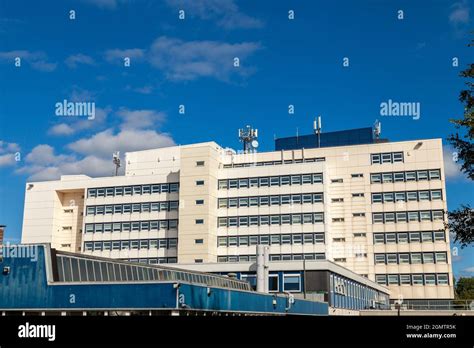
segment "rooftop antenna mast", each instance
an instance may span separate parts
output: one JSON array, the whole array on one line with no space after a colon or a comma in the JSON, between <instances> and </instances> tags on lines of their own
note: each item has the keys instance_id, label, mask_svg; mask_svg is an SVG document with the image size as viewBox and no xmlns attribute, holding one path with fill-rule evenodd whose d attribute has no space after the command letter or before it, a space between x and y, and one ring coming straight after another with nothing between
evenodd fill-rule
<instances>
[{"instance_id":1,"label":"rooftop antenna mast","mask_svg":"<svg viewBox=\"0 0 474 348\"><path fill-rule=\"evenodd\" d=\"M258 129L253 129L251 126L247 125L246 128L240 129L238 130L239 139L243 144L243 149L244 153L251 153L255 152L259 145L257 140L258 136Z\"/></svg>"},{"instance_id":2,"label":"rooftop antenna mast","mask_svg":"<svg viewBox=\"0 0 474 348\"><path fill-rule=\"evenodd\" d=\"M376 140L380 139L381 129L381 122L377 120L376 120L374 124L374 125L373 133Z\"/></svg>"},{"instance_id":3,"label":"rooftop antenna mast","mask_svg":"<svg viewBox=\"0 0 474 348\"><path fill-rule=\"evenodd\" d=\"M320 148L320 141L322 125L321 120L321 116L318 116L317 119L314 120L313 128L315 133L317 136L318 148Z\"/></svg>"},{"instance_id":4,"label":"rooftop antenna mast","mask_svg":"<svg viewBox=\"0 0 474 348\"><path fill-rule=\"evenodd\" d=\"M113 153L113 162L115 166L115 176L117 176L118 175L118 171L121 165L120 157L120 153L121 152L117 151Z\"/></svg>"}]
</instances>

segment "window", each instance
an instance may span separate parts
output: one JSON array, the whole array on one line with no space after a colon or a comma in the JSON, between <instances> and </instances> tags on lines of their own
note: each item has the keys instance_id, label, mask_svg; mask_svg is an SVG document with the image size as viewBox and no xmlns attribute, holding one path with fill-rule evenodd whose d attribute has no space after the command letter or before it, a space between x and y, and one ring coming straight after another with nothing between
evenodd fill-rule
<instances>
[{"instance_id":1,"label":"window","mask_svg":"<svg viewBox=\"0 0 474 348\"><path fill-rule=\"evenodd\" d=\"M377 233L375 234L374 235L374 244L384 244L384 234Z\"/></svg>"},{"instance_id":2,"label":"window","mask_svg":"<svg viewBox=\"0 0 474 348\"><path fill-rule=\"evenodd\" d=\"M247 246L249 245L249 241L248 236L240 236L239 239L239 246Z\"/></svg>"},{"instance_id":3,"label":"window","mask_svg":"<svg viewBox=\"0 0 474 348\"><path fill-rule=\"evenodd\" d=\"M429 264L434 263L434 254L432 253L423 253L423 263L425 264Z\"/></svg>"},{"instance_id":4,"label":"window","mask_svg":"<svg viewBox=\"0 0 474 348\"><path fill-rule=\"evenodd\" d=\"M203 244L203 239L195 239L195 244Z\"/></svg>"},{"instance_id":5,"label":"window","mask_svg":"<svg viewBox=\"0 0 474 348\"><path fill-rule=\"evenodd\" d=\"M269 292L278 292L279 290L279 278L278 274L270 274L269 277L268 285L269 287Z\"/></svg>"},{"instance_id":6,"label":"window","mask_svg":"<svg viewBox=\"0 0 474 348\"><path fill-rule=\"evenodd\" d=\"M407 200L410 201L416 201L418 200L418 196L417 191L410 191L412 192L407 192Z\"/></svg>"},{"instance_id":7,"label":"window","mask_svg":"<svg viewBox=\"0 0 474 348\"><path fill-rule=\"evenodd\" d=\"M395 214L393 213L385 213L384 217L385 221L385 223L391 223L395 222Z\"/></svg>"},{"instance_id":8,"label":"window","mask_svg":"<svg viewBox=\"0 0 474 348\"><path fill-rule=\"evenodd\" d=\"M420 242L420 233L418 232L412 232L409 234L410 238L410 243L416 242Z\"/></svg>"},{"instance_id":9,"label":"window","mask_svg":"<svg viewBox=\"0 0 474 348\"><path fill-rule=\"evenodd\" d=\"M383 217L383 213L373 213L373 223L382 223L384 222Z\"/></svg>"},{"instance_id":10,"label":"window","mask_svg":"<svg viewBox=\"0 0 474 348\"><path fill-rule=\"evenodd\" d=\"M249 181L249 187L258 187L258 178L250 178Z\"/></svg>"},{"instance_id":11,"label":"window","mask_svg":"<svg viewBox=\"0 0 474 348\"><path fill-rule=\"evenodd\" d=\"M408 233L398 233L397 236L398 239L398 243L408 243Z\"/></svg>"},{"instance_id":12,"label":"window","mask_svg":"<svg viewBox=\"0 0 474 348\"><path fill-rule=\"evenodd\" d=\"M388 284L391 285L398 285L399 283L399 276L397 275L390 274L392 275L388 275Z\"/></svg>"},{"instance_id":13,"label":"window","mask_svg":"<svg viewBox=\"0 0 474 348\"><path fill-rule=\"evenodd\" d=\"M397 212L396 215L396 219L397 223L407 222L407 213L405 212Z\"/></svg>"},{"instance_id":14,"label":"window","mask_svg":"<svg viewBox=\"0 0 474 348\"><path fill-rule=\"evenodd\" d=\"M393 182L393 178L392 173L383 173L382 176L382 182L385 183L391 183Z\"/></svg>"},{"instance_id":15,"label":"window","mask_svg":"<svg viewBox=\"0 0 474 348\"><path fill-rule=\"evenodd\" d=\"M416 181L416 172L406 172L405 175L406 181Z\"/></svg>"},{"instance_id":16,"label":"window","mask_svg":"<svg viewBox=\"0 0 474 348\"><path fill-rule=\"evenodd\" d=\"M293 243L294 244L302 244L302 235L300 234L294 234L292 235Z\"/></svg>"},{"instance_id":17,"label":"window","mask_svg":"<svg viewBox=\"0 0 474 348\"><path fill-rule=\"evenodd\" d=\"M231 246L237 246L238 242L238 241L237 237L229 237L228 240L228 245Z\"/></svg>"},{"instance_id":18,"label":"window","mask_svg":"<svg viewBox=\"0 0 474 348\"><path fill-rule=\"evenodd\" d=\"M178 247L177 246L177 239L175 238L171 238L170 240L169 238L168 245L168 246L170 249Z\"/></svg>"},{"instance_id":19,"label":"window","mask_svg":"<svg viewBox=\"0 0 474 348\"><path fill-rule=\"evenodd\" d=\"M202 205L204 204L204 200L200 199L198 200L196 200L195 203L197 205ZM221 200L222 199L219 199L219 204ZM226 200L225 201L226 203Z\"/></svg>"},{"instance_id":20,"label":"window","mask_svg":"<svg viewBox=\"0 0 474 348\"><path fill-rule=\"evenodd\" d=\"M428 191L420 191L418 192L419 198L419 200L422 201L426 201L430 200L430 192Z\"/></svg>"},{"instance_id":21,"label":"window","mask_svg":"<svg viewBox=\"0 0 474 348\"><path fill-rule=\"evenodd\" d=\"M269 186L269 178L265 177L261 178L259 180L260 187L265 187Z\"/></svg>"},{"instance_id":22,"label":"window","mask_svg":"<svg viewBox=\"0 0 474 348\"><path fill-rule=\"evenodd\" d=\"M408 221L419 221L419 216L418 212L408 212Z\"/></svg>"},{"instance_id":23,"label":"window","mask_svg":"<svg viewBox=\"0 0 474 348\"><path fill-rule=\"evenodd\" d=\"M371 183L381 183L381 174L371 174L370 179L371 177Z\"/></svg>"},{"instance_id":24,"label":"window","mask_svg":"<svg viewBox=\"0 0 474 348\"><path fill-rule=\"evenodd\" d=\"M364 193L354 193L353 192L352 197L364 197Z\"/></svg>"},{"instance_id":25,"label":"window","mask_svg":"<svg viewBox=\"0 0 474 348\"><path fill-rule=\"evenodd\" d=\"M88 189L88 198L95 197L96 197L96 189Z\"/></svg>"},{"instance_id":26,"label":"window","mask_svg":"<svg viewBox=\"0 0 474 348\"><path fill-rule=\"evenodd\" d=\"M386 260L385 262L385 254L375 254L375 263L378 264L385 264Z\"/></svg>"},{"instance_id":27,"label":"window","mask_svg":"<svg viewBox=\"0 0 474 348\"><path fill-rule=\"evenodd\" d=\"M425 277L425 285L435 285L436 283L436 278L434 274L426 274Z\"/></svg>"},{"instance_id":28,"label":"window","mask_svg":"<svg viewBox=\"0 0 474 348\"><path fill-rule=\"evenodd\" d=\"M311 184L312 180L312 178L310 174L304 174L306 175L302 175L302 184Z\"/></svg>"},{"instance_id":29,"label":"window","mask_svg":"<svg viewBox=\"0 0 474 348\"><path fill-rule=\"evenodd\" d=\"M382 164L387 163L392 163L392 154L390 153L385 153L381 154L381 162Z\"/></svg>"},{"instance_id":30,"label":"window","mask_svg":"<svg viewBox=\"0 0 474 348\"><path fill-rule=\"evenodd\" d=\"M421 211L420 214L420 220L423 221L431 221L431 212L429 211Z\"/></svg>"},{"instance_id":31,"label":"window","mask_svg":"<svg viewBox=\"0 0 474 348\"><path fill-rule=\"evenodd\" d=\"M258 236L249 236L249 245L257 245L258 243Z\"/></svg>"},{"instance_id":32,"label":"window","mask_svg":"<svg viewBox=\"0 0 474 348\"><path fill-rule=\"evenodd\" d=\"M447 254L444 252L438 252L435 254L436 262L437 263L447 263Z\"/></svg>"},{"instance_id":33,"label":"window","mask_svg":"<svg viewBox=\"0 0 474 348\"><path fill-rule=\"evenodd\" d=\"M353 213L353 217L365 217L365 213Z\"/></svg>"},{"instance_id":34,"label":"window","mask_svg":"<svg viewBox=\"0 0 474 348\"><path fill-rule=\"evenodd\" d=\"M276 244L280 244L280 236L278 235L271 235L270 238L270 244L272 245Z\"/></svg>"},{"instance_id":35,"label":"window","mask_svg":"<svg viewBox=\"0 0 474 348\"><path fill-rule=\"evenodd\" d=\"M323 183L323 174L313 174L313 183Z\"/></svg>"},{"instance_id":36,"label":"window","mask_svg":"<svg viewBox=\"0 0 474 348\"><path fill-rule=\"evenodd\" d=\"M290 183L290 177L288 176L282 176L281 179L281 183L282 187L284 185L289 185Z\"/></svg>"},{"instance_id":37,"label":"window","mask_svg":"<svg viewBox=\"0 0 474 348\"><path fill-rule=\"evenodd\" d=\"M418 181L428 180L428 172L426 171L417 171L417 177Z\"/></svg>"},{"instance_id":38,"label":"window","mask_svg":"<svg viewBox=\"0 0 474 348\"><path fill-rule=\"evenodd\" d=\"M280 184L280 177L271 177L270 180L270 186L279 186Z\"/></svg>"},{"instance_id":39,"label":"window","mask_svg":"<svg viewBox=\"0 0 474 348\"><path fill-rule=\"evenodd\" d=\"M445 233L442 231L435 231L434 234L434 240L437 241L445 241Z\"/></svg>"},{"instance_id":40,"label":"window","mask_svg":"<svg viewBox=\"0 0 474 348\"><path fill-rule=\"evenodd\" d=\"M422 232L421 235L422 242L432 242L433 240L432 232Z\"/></svg>"},{"instance_id":41,"label":"window","mask_svg":"<svg viewBox=\"0 0 474 348\"><path fill-rule=\"evenodd\" d=\"M405 180L405 176L404 172L397 172L395 173L394 174L394 182L404 182Z\"/></svg>"},{"instance_id":42,"label":"window","mask_svg":"<svg viewBox=\"0 0 474 348\"><path fill-rule=\"evenodd\" d=\"M386 256L387 260L387 264L396 264L398 261L397 254L387 254Z\"/></svg>"},{"instance_id":43,"label":"window","mask_svg":"<svg viewBox=\"0 0 474 348\"><path fill-rule=\"evenodd\" d=\"M403 254L399 254L399 263L402 264L409 264L410 261L409 254L405 253Z\"/></svg>"},{"instance_id":44,"label":"window","mask_svg":"<svg viewBox=\"0 0 474 348\"><path fill-rule=\"evenodd\" d=\"M372 193L372 203L382 203L382 194L378 193Z\"/></svg>"},{"instance_id":45,"label":"window","mask_svg":"<svg viewBox=\"0 0 474 348\"><path fill-rule=\"evenodd\" d=\"M401 274L400 277L400 284L403 285L411 285L411 276L408 274Z\"/></svg>"},{"instance_id":46,"label":"window","mask_svg":"<svg viewBox=\"0 0 474 348\"><path fill-rule=\"evenodd\" d=\"M371 164L380 164L381 162L380 154L372 154L371 157Z\"/></svg>"},{"instance_id":47,"label":"window","mask_svg":"<svg viewBox=\"0 0 474 348\"><path fill-rule=\"evenodd\" d=\"M414 264L421 264L422 262L422 257L420 253L412 253L411 256L411 263Z\"/></svg>"},{"instance_id":48,"label":"window","mask_svg":"<svg viewBox=\"0 0 474 348\"><path fill-rule=\"evenodd\" d=\"M239 188L247 188L248 186L248 179L239 179Z\"/></svg>"},{"instance_id":49,"label":"window","mask_svg":"<svg viewBox=\"0 0 474 348\"><path fill-rule=\"evenodd\" d=\"M294 292L300 292L301 290L301 275L299 274L284 274L283 277L283 291Z\"/></svg>"},{"instance_id":50,"label":"window","mask_svg":"<svg viewBox=\"0 0 474 348\"><path fill-rule=\"evenodd\" d=\"M344 201L343 198L333 198L331 199L332 203L342 202Z\"/></svg>"},{"instance_id":51,"label":"window","mask_svg":"<svg viewBox=\"0 0 474 348\"><path fill-rule=\"evenodd\" d=\"M291 235L282 235L281 238L281 244L291 244Z\"/></svg>"},{"instance_id":52,"label":"window","mask_svg":"<svg viewBox=\"0 0 474 348\"><path fill-rule=\"evenodd\" d=\"M405 192L396 192L395 195L395 200L396 202L400 202L400 201L404 202L406 201L406 197Z\"/></svg>"},{"instance_id":53,"label":"window","mask_svg":"<svg viewBox=\"0 0 474 348\"><path fill-rule=\"evenodd\" d=\"M403 153L401 152L397 152L393 153L393 163L403 162Z\"/></svg>"},{"instance_id":54,"label":"window","mask_svg":"<svg viewBox=\"0 0 474 348\"><path fill-rule=\"evenodd\" d=\"M156 185L151 185L151 193L155 194L156 193L160 193L160 185L154 184Z\"/></svg>"},{"instance_id":55,"label":"window","mask_svg":"<svg viewBox=\"0 0 474 348\"><path fill-rule=\"evenodd\" d=\"M442 195L441 190L432 190L431 193L431 200L440 200L442 199Z\"/></svg>"},{"instance_id":56,"label":"window","mask_svg":"<svg viewBox=\"0 0 474 348\"><path fill-rule=\"evenodd\" d=\"M314 242L313 234L304 234L303 239L304 244L313 244Z\"/></svg>"},{"instance_id":57,"label":"window","mask_svg":"<svg viewBox=\"0 0 474 348\"><path fill-rule=\"evenodd\" d=\"M415 274L413 275L412 276L412 284L415 285L423 285L423 275L421 274Z\"/></svg>"},{"instance_id":58,"label":"window","mask_svg":"<svg viewBox=\"0 0 474 348\"><path fill-rule=\"evenodd\" d=\"M387 284L387 280L386 275L376 275L375 278L376 282L381 285L385 285Z\"/></svg>"},{"instance_id":59,"label":"window","mask_svg":"<svg viewBox=\"0 0 474 348\"><path fill-rule=\"evenodd\" d=\"M227 180L219 180L218 183L218 189L226 189L228 188L228 184Z\"/></svg>"},{"instance_id":60,"label":"window","mask_svg":"<svg viewBox=\"0 0 474 348\"><path fill-rule=\"evenodd\" d=\"M429 172L429 176L430 180L433 180L440 179L440 170L430 170Z\"/></svg>"},{"instance_id":61,"label":"window","mask_svg":"<svg viewBox=\"0 0 474 348\"><path fill-rule=\"evenodd\" d=\"M447 274L438 274L437 277L437 281L438 285L448 285L449 283L448 279L449 279Z\"/></svg>"},{"instance_id":62,"label":"window","mask_svg":"<svg viewBox=\"0 0 474 348\"><path fill-rule=\"evenodd\" d=\"M218 237L218 246L227 246L227 238L225 237Z\"/></svg>"},{"instance_id":63,"label":"window","mask_svg":"<svg viewBox=\"0 0 474 348\"><path fill-rule=\"evenodd\" d=\"M197 167L201 167L205 165L205 161L196 161L196 165Z\"/></svg>"},{"instance_id":64,"label":"window","mask_svg":"<svg viewBox=\"0 0 474 348\"><path fill-rule=\"evenodd\" d=\"M291 178L291 184L294 185L301 185L301 176L299 175L292 175Z\"/></svg>"},{"instance_id":65,"label":"window","mask_svg":"<svg viewBox=\"0 0 474 348\"><path fill-rule=\"evenodd\" d=\"M107 197L114 196L114 192L115 192L114 188L106 188L106 195Z\"/></svg>"},{"instance_id":66,"label":"window","mask_svg":"<svg viewBox=\"0 0 474 348\"><path fill-rule=\"evenodd\" d=\"M443 211L433 211L432 214L433 215L433 219L434 221L439 220L443 220L443 215L444 215Z\"/></svg>"},{"instance_id":67,"label":"window","mask_svg":"<svg viewBox=\"0 0 474 348\"><path fill-rule=\"evenodd\" d=\"M313 194L313 202L316 203L322 203L323 201L323 194L321 193L315 193L317 194Z\"/></svg>"},{"instance_id":68,"label":"window","mask_svg":"<svg viewBox=\"0 0 474 348\"><path fill-rule=\"evenodd\" d=\"M260 236L260 244L267 245L269 245L269 236L262 235L264 236Z\"/></svg>"},{"instance_id":69,"label":"window","mask_svg":"<svg viewBox=\"0 0 474 348\"><path fill-rule=\"evenodd\" d=\"M339 178L337 179L331 179L331 183L343 183L343 179Z\"/></svg>"},{"instance_id":70,"label":"window","mask_svg":"<svg viewBox=\"0 0 474 348\"><path fill-rule=\"evenodd\" d=\"M351 174L351 177L354 178L362 178L363 176L363 174L359 173L355 174Z\"/></svg>"},{"instance_id":71,"label":"window","mask_svg":"<svg viewBox=\"0 0 474 348\"><path fill-rule=\"evenodd\" d=\"M204 184L204 180L196 180L196 186L203 186Z\"/></svg>"}]
</instances>

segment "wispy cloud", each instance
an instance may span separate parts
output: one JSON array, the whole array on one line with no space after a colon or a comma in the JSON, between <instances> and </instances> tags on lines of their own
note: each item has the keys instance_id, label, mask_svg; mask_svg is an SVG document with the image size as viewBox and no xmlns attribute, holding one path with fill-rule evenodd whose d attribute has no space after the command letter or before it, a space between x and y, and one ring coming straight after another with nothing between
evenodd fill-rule
<instances>
[{"instance_id":1,"label":"wispy cloud","mask_svg":"<svg viewBox=\"0 0 474 348\"><path fill-rule=\"evenodd\" d=\"M124 57L136 58L140 62L142 61L147 62L153 67L163 72L167 79L175 81L194 80L203 77L215 78L222 81L228 81L232 75L237 75L245 78L254 72L255 68L249 65L245 60L263 47L257 42L228 43L217 41L184 41L180 39L163 36L156 39L148 49L141 49L137 48L120 50L120 49L109 50L105 52L105 59L110 62L123 62ZM239 58L239 67L234 67L234 59Z\"/></svg>"},{"instance_id":2,"label":"wispy cloud","mask_svg":"<svg viewBox=\"0 0 474 348\"><path fill-rule=\"evenodd\" d=\"M15 157L16 153L20 151L20 147L19 145L15 143L11 143L4 141L0 140L0 167L5 167L14 165L17 163L15 159Z\"/></svg>"},{"instance_id":3,"label":"wispy cloud","mask_svg":"<svg viewBox=\"0 0 474 348\"><path fill-rule=\"evenodd\" d=\"M187 15L205 20L215 20L218 26L228 29L244 28L242 29L260 28L265 24L259 19L250 16L242 12L234 0L202 0L198 1L194 0L166 0L167 4L171 7L177 10L184 10Z\"/></svg>"},{"instance_id":4,"label":"wispy cloud","mask_svg":"<svg viewBox=\"0 0 474 348\"><path fill-rule=\"evenodd\" d=\"M100 176L108 176L114 174L110 159L113 151L128 152L175 145L171 135L155 130L165 121L165 114L154 110L132 110L125 108L120 108L116 113L122 123L116 128L109 128L86 137L74 141L64 146L66 153L58 153L50 144L41 144L33 148L30 153L26 156L24 165L15 171L16 173L29 175L29 180L33 181L58 179L61 175L72 174L83 174L95 177ZM154 126L155 129L144 129Z\"/></svg>"},{"instance_id":5,"label":"wispy cloud","mask_svg":"<svg viewBox=\"0 0 474 348\"><path fill-rule=\"evenodd\" d=\"M453 181L462 180L466 177L461 171L461 164L457 161L457 157L456 152L451 146L445 145L443 148L443 156L445 175L446 179Z\"/></svg>"},{"instance_id":6,"label":"wispy cloud","mask_svg":"<svg viewBox=\"0 0 474 348\"><path fill-rule=\"evenodd\" d=\"M454 26L468 24L470 20L470 10L468 2L465 0L454 3L451 7L451 11L449 15L449 20L451 24L456 25Z\"/></svg>"},{"instance_id":7,"label":"wispy cloud","mask_svg":"<svg viewBox=\"0 0 474 348\"><path fill-rule=\"evenodd\" d=\"M469 273L473 273L474 275L474 266L470 267L463 269L463 272Z\"/></svg>"},{"instance_id":8,"label":"wispy cloud","mask_svg":"<svg viewBox=\"0 0 474 348\"><path fill-rule=\"evenodd\" d=\"M117 8L119 4L128 2L128 0L82 0L83 3L86 3L97 7L102 9L113 10Z\"/></svg>"},{"instance_id":9,"label":"wispy cloud","mask_svg":"<svg viewBox=\"0 0 474 348\"><path fill-rule=\"evenodd\" d=\"M80 53L78 54L72 55L66 58L65 63L67 66L73 69L77 68L80 65L95 65L95 62L93 58L89 56Z\"/></svg>"},{"instance_id":10,"label":"wispy cloud","mask_svg":"<svg viewBox=\"0 0 474 348\"><path fill-rule=\"evenodd\" d=\"M0 61L4 63L9 63L14 64L17 57L21 59L22 63L26 61L32 68L39 71L48 72L54 71L57 67L57 63L49 62L47 56L44 52L38 51L31 52L26 50L15 50L13 51L8 51L0 52Z\"/></svg>"}]
</instances>

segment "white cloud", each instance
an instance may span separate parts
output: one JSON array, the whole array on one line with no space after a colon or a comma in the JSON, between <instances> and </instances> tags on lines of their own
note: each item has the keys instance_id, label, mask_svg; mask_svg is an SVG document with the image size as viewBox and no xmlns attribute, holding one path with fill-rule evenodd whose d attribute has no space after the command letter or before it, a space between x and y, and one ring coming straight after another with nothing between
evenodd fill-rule
<instances>
[{"instance_id":1,"label":"white cloud","mask_svg":"<svg viewBox=\"0 0 474 348\"><path fill-rule=\"evenodd\" d=\"M17 57L21 58L22 65L25 60L33 69L45 72L50 72L55 70L58 64L52 63L47 61L48 57L44 52L38 51L32 52L25 50L16 50L14 51L8 51L0 52L0 61L3 61L5 63L9 63L14 64Z\"/></svg>"},{"instance_id":2,"label":"white cloud","mask_svg":"<svg viewBox=\"0 0 474 348\"><path fill-rule=\"evenodd\" d=\"M218 79L222 81L228 81L231 75L236 74L244 77L250 75L255 69L244 60L262 48L261 44L257 42L243 42L234 44L230 43L215 41L184 41L179 39L162 36L156 39L147 50L138 48L130 49L116 49L105 51L105 59L111 63L118 63L123 64L124 57L129 57L139 62L148 62L153 67L163 72L166 77L170 80L178 81L187 80L194 80L201 77L209 77ZM234 57L239 59L239 67L234 67Z\"/></svg>"},{"instance_id":3,"label":"white cloud","mask_svg":"<svg viewBox=\"0 0 474 348\"><path fill-rule=\"evenodd\" d=\"M125 0L81 0L85 3L87 3L95 6L102 9L112 10L116 9L119 3L123 3L127 1Z\"/></svg>"},{"instance_id":4,"label":"white cloud","mask_svg":"<svg viewBox=\"0 0 474 348\"><path fill-rule=\"evenodd\" d=\"M95 65L95 62L93 58L89 56L80 53L78 54L72 55L66 58L65 63L68 67L73 68L73 69L79 67L77 66L81 64L88 65Z\"/></svg>"},{"instance_id":5,"label":"white cloud","mask_svg":"<svg viewBox=\"0 0 474 348\"><path fill-rule=\"evenodd\" d=\"M455 3L451 6L452 10L450 14L449 15L449 20L451 24L456 25L461 25L468 24L470 20L470 10L469 5L467 1L463 0Z\"/></svg>"},{"instance_id":6,"label":"white cloud","mask_svg":"<svg viewBox=\"0 0 474 348\"><path fill-rule=\"evenodd\" d=\"M5 141L0 140L0 167L3 167L15 165L17 163L16 158L16 153L20 151L20 148L18 144L14 143L9 143Z\"/></svg>"},{"instance_id":7,"label":"white cloud","mask_svg":"<svg viewBox=\"0 0 474 348\"><path fill-rule=\"evenodd\" d=\"M111 163L112 152L118 151L122 153L176 145L168 133L160 133L155 130L147 130L143 128L157 128L165 118L164 113L151 110L131 110L121 107L117 113L121 120L121 125L116 129L111 128L94 134L94 135L77 140L66 145L65 149L69 150L70 154L57 154L52 146L45 144L37 145L26 157L24 166L16 170L16 173L29 175L29 180L37 181L46 180L57 180L61 175L72 174L83 174L95 177L100 176L109 176L113 174L113 167ZM61 124L53 127L57 132L67 133L73 131L66 125ZM82 123L76 122L75 127Z\"/></svg>"},{"instance_id":8,"label":"white cloud","mask_svg":"<svg viewBox=\"0 0 474 348\"><path fill-rule=\"evenodd\" d=\"M251 17L241 12L234 0L202 0L198 1L194 0L166 0L167 4L175 9L184 10L187 15L205 20L217 20L217 25L227 29L242 28L246 29L253 28L260 28L263 26L263 22L257 18Z\"/></svg>"},{"instance_id":9,"label":"white cloud","mask_svg":"<svg viewBox=\"0 0 474 348\"><path fill-rule=\"evenodd\" d=\"M451 180L460 179L465 176L461 171L461 165L455 161L457 157L456 158L456 153L454 149L450 146L443 146L443 156L445 175L446 179Z\"/></svg>"},{"instance_id":10,"label":"white cloud","mask_svg":"<svg viewBox=\"0 0 474 348\"><path fill-rule=\"evenodd\" d=\"M472 267L470 267L463 269L464 272L469 273L474 273L474 266Z\"/></svg>"},{"instance_id":11,"label":"white cloud","mask_svg":"<svg viewBox=\"0 0 474 348\"><path fill-rule=\"evenodd\" d=\"M98 127L102 125L111 111L111 107L102 108L96 107L95 112L95 119L73 118L64 118L70 122L66 123L60 123L53 126L48 130L48 134L56 136L69 136L82 131L96 127ZM80 98L76 96L70 99L75 101L75 98ZM83 101L89 99L78 99Z\"/></svg>"},{"instance_id":12,"label":"white cloud","mask_svg":"<svg viewBox=\"0 0 474 348\"><path fill-rule=\"evenodd\" d=\"M170 146L174 146L174 142L170 135L157 133L156 131L150 130L139 130L135 129L127 130L123 130L117 133L110 129L100 132L91 137L79 140L68 145L68 148L82 155L93 155L107 158L111 156L113 152L118 151L122 153L129 151L136 151Z\"/></svg>"},{"instance_id":13,"label":"white cloud","mask_svg":"<svg viewBox=\"0 0 474 348\"><path fill-rule=\"evenodd\" d=\"M122 64L123 64L124 60L124 58L130 58L132 64L133 64L133 60L137 60L139 61L143 58L145 54L145 50L137 48L132 48L134 49L115 49L107 50L105 53L105 58L109 63Z\"/></svg>"},{"instance_id":14,"label":"white cloud","mask_svg":"<svg viewBox=\"0 0 474 348\"><path fill-rule=\"evenodd\" d=\"M151 65L163 71L167 77L172 80L193 80L200 77L212 77L222 80L227 80L231 74L236 73L243 75L249 74L250 70L245 67L245 59L261 48L259 43L251 42L247 42L232 44L214 41L183 41L179 39L164 37L160 37L153 42L149 51L149 60ZM234 57L239 58L241 67L234 67Z\"/></svg>"},{"instance_id":15,"label":"white cloud","mask_svg":"<svg viewBox=\"0 0 474 348\"><path fill-rule=\"evenodd\" d=\"M164 113L153 111L155 110L129 110L125 108L121 108L117 113L121 118L123 122L120 126L121 129L141 129L151 127L164 121L165 117Z\"/></svg>"}]
</instances>

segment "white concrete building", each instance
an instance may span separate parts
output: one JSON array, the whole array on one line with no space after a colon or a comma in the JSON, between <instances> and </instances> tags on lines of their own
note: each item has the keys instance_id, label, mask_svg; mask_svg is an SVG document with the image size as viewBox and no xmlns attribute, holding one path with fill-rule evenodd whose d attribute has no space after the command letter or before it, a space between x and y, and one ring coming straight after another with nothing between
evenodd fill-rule
<instances>
[{"instance_id":1,"label":"white concrete building","mask_svg":"<svg viewBox=\"0 0 474 348\"><path fill-rule=\"evenodd\" d=\"M441 138L398 142L371 141L363 144L330 146L245 154L236 154L212 142L126 153L124 176L93 178L83 175L63 176L57 181L27 183L26 188L22 243L51 243L54 249L150 263L208 264L237 263L247 264L255 260L255 244L268 244L270 248L270 263L291 265L293 261L327 259L391 289L391 299L448 299L453 298L452 268L448 233L444 231L446 204L445 181Z\"/></svg>"}]
</instances>

